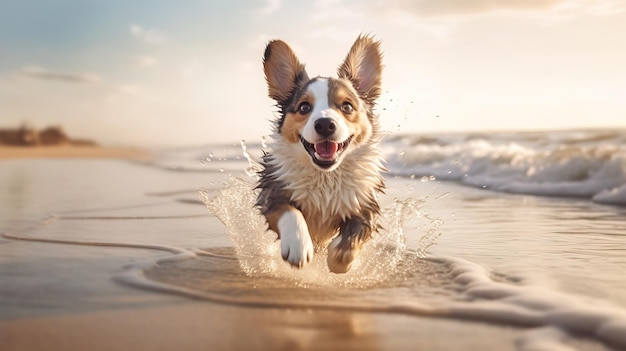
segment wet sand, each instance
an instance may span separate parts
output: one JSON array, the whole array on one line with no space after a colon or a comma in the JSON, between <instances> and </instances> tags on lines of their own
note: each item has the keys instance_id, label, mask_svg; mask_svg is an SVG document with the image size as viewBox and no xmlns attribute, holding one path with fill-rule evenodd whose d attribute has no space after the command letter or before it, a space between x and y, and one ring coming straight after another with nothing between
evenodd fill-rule
<instances>
[{"instance_id":1,"label":"wet sand","mask_svg":"<svg viewBox=\"0 0 626 351\"><path fill-rule=\"evenodd\" d=\"M531 349L525 339L537 330L465 320L414 316L390 313L370 313L304 308L258 308L216 303L134 288L117 283L112 278L132 265L151 262L172 255L167 251L138 247L143 245L180 247L184 249L232 246L223 225L208 213L198 198L198 189L208 187L209 192L219 190L224 179L223 174L171 172L116 160L35 160L14 159L0 161L1 175L0 208L7 209L0 214L0 232L6 234L0 241L0 350L135 350L139 349L266 350L455 350L463 349L506 350ZM568 343L585 350L608 350L603 345L573 338ZM89 243L110 243L111 246L73 245L23 240L18 239L59 240ZM138 244L135 248L115 246L127 242Z\"/></svg>"},{"instance_id":2,"label":"wet sand","mask_svg":"<svg viewBox=\"0 0 626 351\"><path fill-rule=\"evenodd\" d=\"M141 309L126 309L56 317L37 318L0 323L5 339L2 350L171 350L175 349L192 350L428 350L458 350L461 344L463 349L514 351L515 331L511 328L451 320L387 315L322 311L244 308L205 303L182 302L174 306L159 306Z\"/></svg>"},{"instance_id":3,"label":"wet sand","mask_svg":"<svg viewBox=\"0 0 626 351\"><path fill-rule=\"evenodd\" d=\"M22 147L0 146L0 159L22 159L45 158L104 158L127 159L144 159L150 156L148 152L140 148L122 147L85 146L61 145L63 146L44 146Z\"/></svg>"}]
</instances>

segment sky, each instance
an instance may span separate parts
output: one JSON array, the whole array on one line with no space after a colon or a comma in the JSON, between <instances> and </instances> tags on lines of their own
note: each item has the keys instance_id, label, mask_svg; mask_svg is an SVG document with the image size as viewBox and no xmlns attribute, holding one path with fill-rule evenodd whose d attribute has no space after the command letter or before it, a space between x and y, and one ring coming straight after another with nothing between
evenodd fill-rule
<instances>
[{"instance_id":1,"label":"sky","mask_svg":"<svg viewBox=\"0 0 626 351\"><path fill-rule=\"evenodd\" d=\"M106 145L170 146L259 140L271 133L270 121L277 117L273 101L268 98L262 67L263 49L270 39L281 39L289 43L312 76L333 76L359 33L371 34L381 41L384 53L383 94L377 105L384 131L392 133L428 133L470 131L575 129L582 128L626 128L626 0L405 0L227 1L29 0L0 0L0 128L26 124L38 128L61 124L71 136L94 139Z\"/></svg>"}]
</instances>

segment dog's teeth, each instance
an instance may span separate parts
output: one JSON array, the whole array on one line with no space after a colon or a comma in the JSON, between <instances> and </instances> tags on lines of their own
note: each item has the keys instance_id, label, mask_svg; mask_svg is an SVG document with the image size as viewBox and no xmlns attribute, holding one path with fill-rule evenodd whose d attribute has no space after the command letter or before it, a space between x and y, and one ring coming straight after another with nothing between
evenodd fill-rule
<instances>
[{"instance_id":1,"label":"dog's teeth","mask_svg":"<svg viewBox=\"0 0 626 351\"><path fill-rule=\"evenodd\" d=\"M332 161L336 159L336 157L331 158L327 158L323 157L316 152L314 152L314 155L317 160L324 161Z\"/></svg>"}]
</instances>

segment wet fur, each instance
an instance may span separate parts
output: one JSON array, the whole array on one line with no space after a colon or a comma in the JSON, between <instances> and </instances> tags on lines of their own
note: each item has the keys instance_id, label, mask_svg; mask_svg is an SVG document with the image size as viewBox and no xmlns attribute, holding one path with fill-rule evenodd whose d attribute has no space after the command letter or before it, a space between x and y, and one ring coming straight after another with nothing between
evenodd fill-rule
<instances>
[{"instance_id":1,"label":"wet fur","mask_svg":"<svg viewBox=\"0 0 626 351\"><path fill-rule=\"evenodd\" d=\"M294 266L302 267L312 259L313 250L328 245L329 250L328 263L331 272L342 273L347 272L362 246L378 228L380 209L377 197L384 190L384 181L381 174L384 170L383 160L378 147L382 137L377 116L373 111L376 99L380 94L381 56L378 43L371 38L360 36L354 44L344 62L338 69L339 78L320 77L309 79L304 67L287 44L281 41L273 41L268 44L264 58L264 69L268 85L269 96L276 101L280 116L274 123L272 151L263 156L257 205L267 220L269 228L277 233L281 239L281 252L284 259ZM313 83L328 87L328 106L335 110L333 116L342 116L341 125L345 124L354 137L335 165L328 171L315 166L299 139L310 117L298 113L297 108L302 101L309 101L316 107L309 89ZM355 113L344 113L334 107L340 105L342 101L349 101L355 108Z\"/></svg>"}]
</instances>

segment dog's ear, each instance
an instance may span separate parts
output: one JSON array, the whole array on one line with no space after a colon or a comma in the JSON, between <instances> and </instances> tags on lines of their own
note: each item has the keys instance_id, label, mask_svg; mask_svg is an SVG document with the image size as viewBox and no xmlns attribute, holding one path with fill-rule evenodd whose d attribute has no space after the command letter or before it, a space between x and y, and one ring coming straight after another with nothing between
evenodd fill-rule
<instances>
[{"instance_id":1,"label":"dog's ear","mask_svg":"<svg viewBox=\"0 0 626 351\"><path fill-rule=\"evenodd\" d=\"M380 49L380 42L368 36L359 36L354 43L342 65L338 69L338 77L350 80L355 88L363 99L373 104L376 99L381 95L382 56Z\"/></svg>"},{"instance_id":2,"label":"dog's ear","mask_svg":"<svg viewBox=\"0 0 626 351\"><path fill-rule=\"evenodd\" d=\"M268 93L269 97L282 104L289 100L295 88L300 82L308 80L308 76L303 65L299 61L292 49L284 42L278 40L270 41L265 50L263 62L265 76L268 86Z\"/></svg>"}]
</instances>

